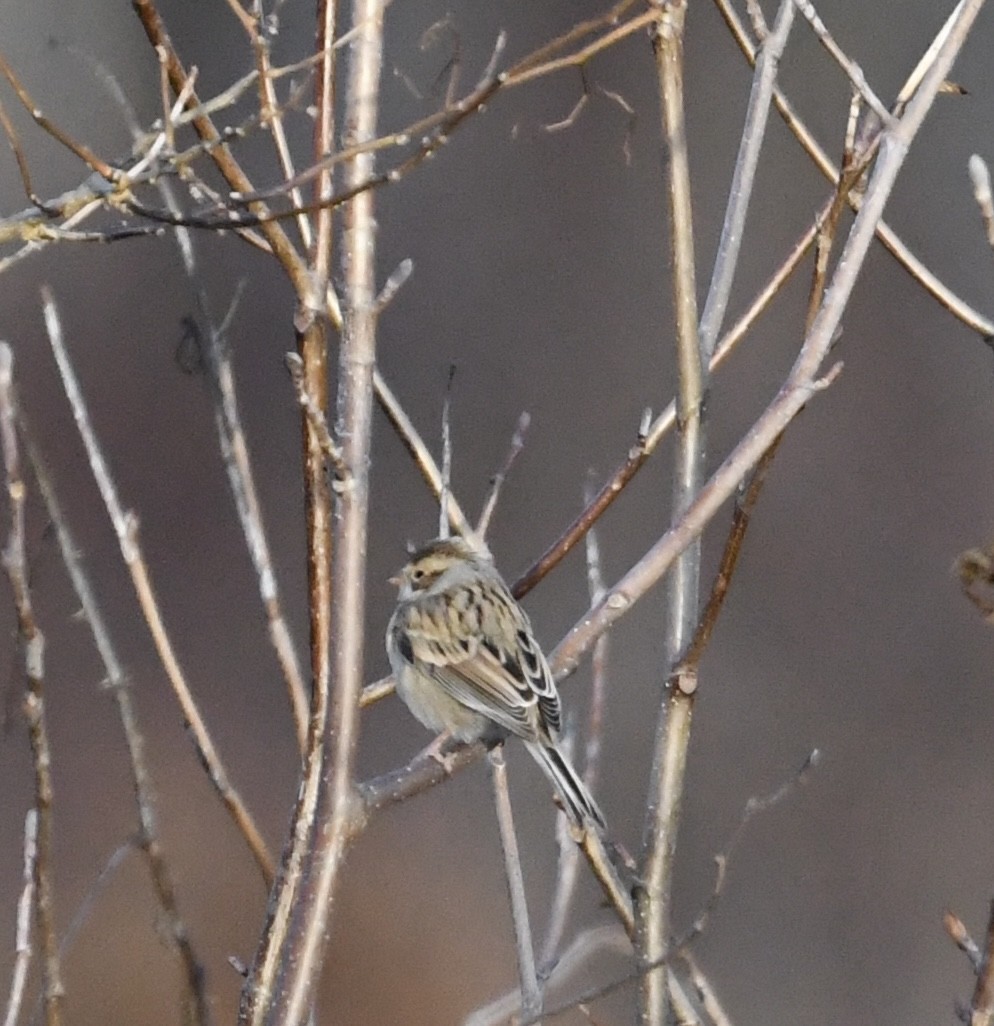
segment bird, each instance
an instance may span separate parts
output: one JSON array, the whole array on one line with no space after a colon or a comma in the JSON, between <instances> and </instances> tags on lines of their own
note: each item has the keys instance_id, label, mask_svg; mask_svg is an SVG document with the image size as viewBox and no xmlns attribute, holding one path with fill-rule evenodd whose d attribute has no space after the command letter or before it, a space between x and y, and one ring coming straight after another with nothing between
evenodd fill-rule
<instances>
[{"instance_id":1,"label":"bird","mask_svg":"<svg viewBox=\"0 0 994 1026\"><path fill-rule=\"evenodd\" d=\"M488 553L459 536L435 539L414 552L400 573L389 580L398 587L398 602L386 629L386 647L399 695L416 718L428 728L464 742L482 741L491 748L513 735L519 737L553 785L570 824L581 832L590 827L605 830L605 817L559 743L562 720L561 700L547 660L535 638L528 616L515 599ZM440 742L428 748L437 759Z\"/></svg>"}]
</instances>

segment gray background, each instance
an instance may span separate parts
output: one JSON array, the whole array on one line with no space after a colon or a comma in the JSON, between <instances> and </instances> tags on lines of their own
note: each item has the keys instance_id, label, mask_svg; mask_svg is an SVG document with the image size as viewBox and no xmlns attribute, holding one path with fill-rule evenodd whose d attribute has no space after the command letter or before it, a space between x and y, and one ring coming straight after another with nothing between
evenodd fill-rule
<instances>
[{"instance_id":1,"label":"gray background","mask_svg":"<svg viewBox=\"0 0 994 1026\"><path fill-rule=\"evenodd\" d=\"M944 907L960 912L979 937L991 892L994 816L990 629L961 595L950 568L958 553L992 535L992 354L876 248L857 288L837 351L846 370L791 428L759 506L727 607L703 666L678 863L678 924L688 924L711 889L713 855L723 849L746 801L787 779L816 745L826 757L807 787L752 825L732 865L721 907L697 950L735 1022L946 1023L973 981L940 926ZM469 510L477 510L522 409L532 413L532 430L497 513L491 544L507 577L522 571L577 511L588 467L604 475L624 456L645 405L659 411L673 394L669 263L654 73L647 39L641 33L591 65L590 80L621 93L634 108L629 167L622 152L629 120L612 102L597 96L569 132L543 132L579 99L579 75L569 71L500 96L425 167L378 195L380 278L409 256L416 273L381 321L379 364L421 429L434 441L447 365L458 362L453 414L456 489ZM266 894L186 741L83 457L43 335L37 285L50 281L124 500L138 512L156 587L180 653L232 775L278 851L296 785L296 757L285 701L222 472L205 384L176 365L182 318L195 308L171 238L102 246L59 246L8 272L0 298L0 333L14 345L23 403L47 451L134 682L183 912L208 965L219 1023L232 1020L239 982L226 956L251 957ZM335 916L321 1009L334 1023L450 1023L516 980L512 937L486 772L479 767L379 818L350 855ZM64 927L134 823L120 728L36 499L29 526L36 605L49 642L47 680L56 791L57 916ZM230 237L197 236L213 307L224 309L239 279L249 283L231 333L238 383L286 605L303 653L306 621L297 416L281 358L292 345L292 292L267 261ZM971 152L993 157L992 15L984 13L954 75L971 95L939 99L901 176L887 216L907 242L972 303L991 311L992 265L964 170ZM4 52L47 112L111 159L130 145L120 114L77 51L98 57L118 77L145 123L157 115L158 72L128 5L78 1L7 3L0 8ZM131 856L100 897L65 962L68 1022L177 1022L177 968L157 937L145 868ZM688 113L701 293L706 286L751 76L711 5L693 3L687 23ZM613 632L601 802L620 840L637 847L662 672L662 597L657 589ZM381 416L374 439L367 677L387 671L380 638L394 598L385 578L436 525L430 497ZM773 116L731 314L734 318L807 223L826 186ZM802 274L713 385L710 432L715 465L773 395L799 345L806 287ZM916 0L824 2L818 10L885 100L893 96L951 6ZM0 964L11 964L22 816L32 800L30 761L17 707L21 668L7 602L1 632L10 718L0 754ZM453 4L469 84L506 28L512 58L605 8L600 2ZM447 53L418 50L419 35L448 9L425 1L389 7L382 128L399 129L440 102L413 97L394 68L429 91ZM183 59L200 67L202 96L250 69L250 55L225 3L161 4ZM665 445L601 525L606 575L615 581L659 534L669 518L669 447ZM848 100L847 84L798 19L781 78L826 147L838 154ZM513 751L510 764L535 921L543 925L555 868L546 786L525 756ZM402 763L429 738L393 699L364 715L359 764L364 776ZM527 600L540 637L550 648L587 606L583 559L575 554ZM52 195L80 181L80 167L18 116L40 194ZM295 60L310 47L309 9L289 2L277 61ZM607 921L596 889L583 882L575 925ZM12 158L0 167L3 211L24 206ZM277 179L262 145L243 151L260 185ZM589 682L585 667L564 690L568 707L582 711ZM629 1021L628 996L604 1006L602 1022ZM705 542L709 568L720 549L726 510ZM624 972L614 958L584 982ZM306 153L307 125L296 120L295 143Z\"/></svg>"}]
</instances>

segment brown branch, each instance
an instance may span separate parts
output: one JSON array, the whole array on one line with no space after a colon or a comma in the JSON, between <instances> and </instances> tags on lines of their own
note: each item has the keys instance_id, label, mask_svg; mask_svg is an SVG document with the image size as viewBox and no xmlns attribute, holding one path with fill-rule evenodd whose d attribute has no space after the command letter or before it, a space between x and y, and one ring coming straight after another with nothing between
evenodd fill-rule
<instances>
[{"instance_id":1,"label":"brown branch","mask_svg":"<svg viewBox=\"0 0 994 1026\"><path fill-rule=\"evenodd\" d=\"M336 489L347 488L352 477L341 449L332 437L326 418L325 413L317 399L307 391L303 361L297 353L287 353L285 359L298 401L308 421L310 430L316 439L323 455L333 469L336 479Z\"/></svg>"},{"instance_id":2,"label":"brown branch","mask_svg":"<svg viewBox=\"0 0 994 1026\"><path fill-rule=\"evenodd\" d=\"M979 947L960 918L947 909L943 917L943 926L953 942L968 958L975 975L980 973L983 963L984 956Z\"/></svg>"},{"instance_id":3,"label":"brown branch","mask_svg":"<svg viewBox=\"0 0 994 1026\"><path fill-rule=\"evenodd\" d=\"M352 480L335 495L334 519L320 445L305 415L305 483L307 497L313 688L311 727L302 782L287 852L253 970L245 985L239 1022L299 1024L306 1020L323 963L325 941L339 870L356 828L354 770L362 681L365 565L376 328L375 223L372 193L362 192L345 208L342 259L345 287L343 336L339 351L339 443ZM353 0L352 23L358 31L351 47L346 98L346 142L361 144L375 137L383 40L382 7L378 0ZM323 289L320 305L304 306L297 319L307 392L315 397L326 395L326 349L322 319L317 316L325 307L328 290ZM345 167L347 187L369 176L372 157L364 154Z\"/></svg>"},{"instance_id":4,"label":"brown branch","mask_svg":"<svg viewBox=\"0 0 994 1026\"><path fill-rule=\"evenodd\" d=\"M161 52L172 89L178 95L187 94L185 108L192 112L191 123L203 143L210 145L209 152L218 170L232 190L243 193L252 192L253 185L231 153L223 137L202 107L195 91L189 88L189 77L181 62L153 0L132 0L132 7L137 15L152 47ZM293 284L298 297L310 297L312 285L304 264L281 227L265 217L268 212L264 204L253 204L251 208L258 218L258 223L273 253Z\"/></svg>"},{"instance_id":5,"label":"brown branch","mask_svg":"<svg viewBox=\"0 0 994 1026\"><path fill-rule=\"evenodd\" d=\"M145 858L158 904L162 924L175 947L183 970L186 993L185 1020L206 1026L211 1020L203 966L194 948L185 923L180 914L175 888L160 838L154 804L153 788L145 756L145 742L131 690L131 685L120 661L76 544L47 467L19 410L19 428L25 443L25 448L50 521L53 525L62 558L105 671L105 684L117 706L130 762L132 785L138 821L137 844Z\"/></svg>"},{"instance_id":6,"label":"brown branch","mask_svg":"<svg viewBox=\"0 0 994 1026\"><path fill-rule=\"evenodd\" d=\"M137 517L121 505L117 491L90 420L88 408L64 343L59 315L51 293L46 287L42 290L46 328L66 395L87 454L91 470L100 492L117 537L120 550L162 664L189 730L190 738L216 792L244 838L267 884L273 879L272 862L261 834L242 798L231 783L180 665L164 623L139 541Z\"/></svg>"},{"instance_id":7,"label":"brown branch","mask_svg":"<svg viewBox=\"0 0 994 1026\"><path fill-rule=\"evenodd\" d=\"M989 1026L994 1018L994 901L991 901L987 930L984 944L982 961L971 1002L971 1026Z\"/></svg>"},{"instance_id":8,"label":"brown branch","mask_svg":"<svg viewBox=\"0 0 994 1026\"><path fill-rule=\"evenodd\" d=\"M581 512L552 544L511 587L515 597L520 599L552 571L602 516L652 454L676 422L675 403L671 401L661 415L651 422L648 417L640 427L636 442L622 463L588 502ZM721 340L710 360L709 373L720 367L746 335L800 265L815 240L820 222L827 212L830 199L812 225L798 240L790 252L736 323Z\"/></svg>"},{"instance_id":9,"label":"brown branch","mask_svg":"<svg viewBox=\"0 0 994 1026\"><path fill-rule=\"evenodd\" d=\"M14 157L25 193L29 201L37 206L42 208L42 202L35 191L32 183L29 165L17 132L4 104L0 101L0 123Z\"/></svg>"},{"instance_id":10,"label":"brown branch","mask_svg":"<svg viewBox=\"0 0 994 1026\"><path fill-rule=\"evenodd\" d=\"M24 108L39 127L76 156L91 170L99 174L110 182L116 181L119 176L119 171L83 144L77 142L57 125L45 116L16 75L4 57L0 54L0 72L10 85Z\"/></svg>"},{"instance_id":11,"label":"brown branch","mask_svg":"<svg viewBox=\"0 0 994 1026\"><path fill-rule=\"evenodd\" d=\"M699 491L705 468L706 443L704 405L709 353L703 350L698 319L689 161L684 104L684 32L687 0L660 0L653 5L657 17L650 34L655 58L664 145L675 317L678 435L674 469L672 522L676 522ZM657 962L667 954L671 931L673 871L696 684L696 672L671 679L660 709L643 831L641 864L635 896L636 925L635 946L640 964ZM687 644L698 617L701 546L699 535L680 551L668 574L665 634L668 667L672 667ZM642 976L637 1019L644 1026L664 1026L670 1016L668 967L663 966Z\"/></svg>"},{"instance_id":12,"label":"brown branch","mask_svg":"<svg viewBox=\"0 0 994 1026\"><path fill-rule=\"evenodd\" d=\"M20 639L24 653L26 684L24 708L33 760L35 783L35 807L37 811L37 851L34 863L36 915L41 938L44 1006L47 1026L60 1026L64 996L54 912L53 849L53 791L51 767L51 749L44 699L44 637L36 621L29 584L25 537L26 486L21 473L16 426L16 407L13 382L13 355L9 345L0 341L0 445L3 451L10 529L2 560L11 588Z\"/></svg>"},{"instance_id":13,"label":"brown branch","mask_svg":"<svg viewBox=\"0 0 994 1026\"><path fill-rule=\"evenodd\" d=\"M313 149L316 163L334 150L335 128L335 52L333 48L337 7L337 0L317 0L317 51L322 55L316 79L314 103L317 114L314 131ZM334 182L331 167L320 172L315 182L314 194L316 202L322 204L317 213L317 223L311 260L314 269L315 285L319 296L324 296L328 290L332 253L332 207L326 204L333 193Z\"/></svg>"}]
</instances>

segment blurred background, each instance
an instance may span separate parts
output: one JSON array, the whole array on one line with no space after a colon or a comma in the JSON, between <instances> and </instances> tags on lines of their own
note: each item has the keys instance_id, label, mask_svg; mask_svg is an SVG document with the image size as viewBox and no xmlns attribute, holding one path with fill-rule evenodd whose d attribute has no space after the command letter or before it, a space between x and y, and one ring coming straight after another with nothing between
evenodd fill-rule
<instances>
[{"instance_id":1,"label":"blurred background","mask_svg":"<svg viewBox=\"0 0 994 1026\"><path fill-rule=\"evenodd\" d=\"M748 799L789 780L816 746L824 759L800 791L753 821L733 860L719 909L695 949L734 1022L950 1023L973 978L941 927L950 907L981 937L994 884L993 631L962 595L951 566L960 552L994 537L994 368L989 347L937 305L877 246L855 291L836 352L845 370L790 429L761 498L728 602L703 666L679 845L677 927L688 926L712 889L713 856L724 849ZM523 410L533 417L527 443L501 498L490 542L505 576L520 574L577 512L590 469L601 479L624 458L645 406L659 412L674 394L670 269L655 73L647 38L640 33L591 63L587 82L621 94L635 114L597 92L569 130L548 133L581 98L581 75L571 70L502 94L423 168L377 194L381 281L406 257L415 272L381 320L379 367L435 448L448 365L458 364L453 397L454 489L475 515ZM206 383L176 358L195 300L171 236L50 248L7 271L0 297L0 335L13 345L22 404L47 455L134 686L182 913L209 972L217 1022L233 1022L240 980L226 959L251 960L267 897L256 870L199 766L155 655L75 431L43 332L38 287L49 282L124 503L136 511L165 619L232 777L278 853L297 786L297 757L289 712L220 460ZM332 927L319 1022L451 1024L516 983L516 965L488 773L480 766L378 817L348 858ZM46 684L56 791L56 916L64 930L136 822L120 726L34 488L28 512L32 588L47 647ZM291 290L268 260L231 237L196 235L214 314L246 283L230 336L241 401L288 616L303 658L307 627L298 416L282 357L293 345ZM2 50L46 113L109 160L127 154L131 139L93 60L112 72L146 126L159 114L159 70L133 15L110 0L7 0L0 8ZM994 22L985 11L953 75L970 95L939 98L906 164L886 217L927 264L979 310L994 313L994 269L965 170L970 153L994 158ZM465 89L482 73L501 29L512 60L608 6L592 0L447 5L426 0L387 9L382 130L397 130L441 105L446 65L457 37ZM160 939L145 864L132 854L108 880L65 958L68 1023L178 1022L179 969ZM613 631L601 803L620 842L637 851L664 666L662 591L657 588ZM691 3L687 24L688 134L694 180L700 296L705 295L750 85L750 72L711 4ZM387 672L381 637L395 597L386 579L438 524L431 496L381 415L375 425L366 678ZM826 185L776 116L771 118L729 323L768 277L826 196ZM715 379L710 405L711 466L717 465L773 395L801 344L807 270ZM821 1L819 13L889 103L953 5L921 0ZM20 702L23 668L5 585L0 634L7 716L0 756L0 994L12 961L23 820L34 790ZM160 1L176 45L208 97L253 66L242 33L226 4ZM665 444L599 526L606 578L616 581L669 522L670 447ZM839 155L850 95L845 80L798 17L780 80L831 154ZM557 859L547 787L528 758L512 746L509 761L534 923L544 929ZM364 778L406 762L430 737L392 698L364 714L359 765ZM580 549L526 600L540 639L550 649L589 605ZM75 187L86 171L28 123L5 89L42 197ZM312 48L310 5L284 3L276 63L296 61ZM610 921L584 871L570 930ZM266 139L258 137L239 150L259 186L278 181ZM0 161L0 201L6 215L26 205L12 157ZM566 706L582 717L590 682L586 664L563 688ZM631 1022L631 994L625 991L599 1006L600 1022ZM577 987L625 973L627 961L614 955L572 983ZM726 508L704 539L707 567L714 568L729 518ZM447 14L456 34L422 50L422 33ZM298 154L310 150L304 116L289 123Z\"/></svg>"}]
</instances>

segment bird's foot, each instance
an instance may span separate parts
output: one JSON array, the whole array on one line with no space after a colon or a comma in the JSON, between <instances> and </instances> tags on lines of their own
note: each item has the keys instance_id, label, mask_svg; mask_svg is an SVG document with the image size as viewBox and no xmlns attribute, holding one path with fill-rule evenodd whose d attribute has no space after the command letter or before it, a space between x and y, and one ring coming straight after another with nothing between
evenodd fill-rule
<instances>
[{"instance_id":1,"label":"bird's foot","mask_svg":"<svg viewBox=\"0 0 994 1026\"><path fill-rule=\"evenodd\" d=\"M455 753L446 753L442 750L452 739L451 733L446 730L441 733L419 754L418 759L429 758L441 765L446 775L451 775L456 759Z\"/></svg>"}]
</instances>

